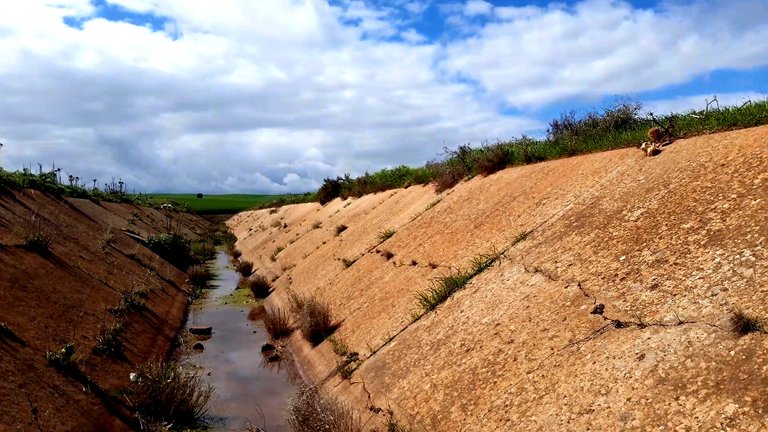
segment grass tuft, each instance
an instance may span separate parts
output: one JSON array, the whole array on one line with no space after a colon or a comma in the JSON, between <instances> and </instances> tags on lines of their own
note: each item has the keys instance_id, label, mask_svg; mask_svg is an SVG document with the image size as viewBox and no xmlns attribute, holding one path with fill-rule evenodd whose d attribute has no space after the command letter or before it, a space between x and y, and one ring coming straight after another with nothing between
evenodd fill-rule
<instances>
[{"instance_id":1,"label":"grass tuft","mask_svg":"<svg viewBox=\"0 0 768 432\"><path fill-rule=\"evenodd\" d=\"M176 428L190 428L202 425L208 408L208 404L214 393L213 387L203 382L202 378L195 372L182 371L174 362L150 362L140 367L137 373L137 378L128 389L127 396L130 405L136 412L142 423L156 424L160 423L171 424Z\"/></svg>"},{"instance_id":2,"label":"grass tuft","mask_svg":"<svg viewBox=\"0 0 768 432\"><path fill-rule=\"evenodd\" d=\"M349 228L347 226L343 224L340 224L336 226L335 231L335 235L338 236L346 230Z\"/></svg>"},{"instance_id":3,"label":"grass tuft","mask_svg":"<svg viewBox=\"0 0 768 432\"><path fill-rule=\"evenodd\" d=\"M247 285L253 295L255 299L261 299L266 298L270 294L271 288L271 284L266 277L259 274L254 274L248 281Z\"/></svg>"},{"instance_id":4,"label":"grass tuft","mask_svg":"<svg viewBox=\"0 0 768 432\"><path fill-rule=\"evenodd\" d=\"M328 340L332 347L334 353L340 356L346 356L350 352L348 347L345 342L338 338L331 336Z\"/></svg>"},{"instance_id":5,"label":"grass tuft","mask_svg":"<svg viewBox=\"0 0 768 432\"><path fill-rule=\"evenodd\" d=\"M216 246L212 242L206 241L198 240L191 242L190 251L193 262L202 263L215 259L216 255Z\"/></svg>"},{"instance_id":6,"label":"grass tuft","mask_svg":"<svg viewBox=\"0 0 768 432\"><path fill-rule=\"evenodd\" d=\"M53 243L53 236L50 234L42 232L35 232L29 234L25 236L23 240L22 245L25 249L38 253L45 253L49 252L51 244Z\"/></svg>"},{"instance_id":7,"label":"grass tuft","mask_svg":"<svg viewBox=\"0 0 768 432\"><path fill-rule=\"evenodd\" d=\"M110 309L111 313L116 316L121 316L128 312L134 311L142 308L145 306L146 290L145 288L133 288L128 290L124 290L120 292L121 297L119 305Z\"/></svg>"},{"instance_id":8,"label":"grass tuft","mask_svg":"<svg viewBox=\"0 0 768 432\"><path fill-rule=\"evenodd\" d=\"M119 321L107 327L101 327L96 337L97 344L93 350L96 353L102 355L106 355L120 351L122 347L122 343L119 339L119 333L122 329L123 321Z\"/></svg>"},{"instance_id":9,"label":"grass tuft","mask_svg":"<svg viewBox=\"0 0 768 432\"><path fill-rule=\"evenodd\" d=\"M213 279L214 275L210 268L205 264L197 264L190 266L187 270L188 281L193 288L197 288L202 289L207 287L209 282Z\"/></svg>"},{"instance_id":10,"label":"grass tuft","mask_svg":"<svg viewBox=\"0 0 768 432\"><path fill-rule=\"evenodd\" d=\"M263 319L264 324L267 332L274 341L290 335L293 329L290 325L289 315L284 311L278 308L274 309L270 308L265 308L265 313Z\"/></svg>"},{"instance_id":11,"label":"grass tuft","mask_svg":"<svg viewBox=\"0 0 768 432\"><path fill-rule=\"evenodd\" d=\"M740 335L745 335L754 332L768 332L765 322L757 316L746 312L738 308L733 310L730 318L731 330Z\"/></svg>"},{"instance_id":12,"label":"grass tuft","mask_svg":"<svg viewBox=\"0 0 768 432\"><path fill-rule=\"evenodd\" d=\"M46 351L46 358L50 366L59 371L69 371L76 367L74 357L76 350L76 345L70 342L65 345L60 350L54 351Z\"/></svg>"},{"instance_id":13,"label":"grass tuft","mask_svg":"<svg viewBox=\"0 0 768 432\"><path fill-rule=\"evenodd\" d=\"M254 266L253 262L246 260L240 260L235 265L236 271L244 277L249 277L253 272L253 266Z\"/></svg>"},{"instance_id":14,"label":"grass tuft","mask_svg":"<svg viewBox=\"0 0 768 432\"><path fill-rule=\"evenodd\" d=\"M301 296L297 294L293 291L289 290L287 294L288 299L289 303L289 309L292 314L297 315L304 307L306 303L306 297Z\"/></svg>"},{"instance_id":15,"label":"grass tuft","mask_svg":"<svg viewBox=\"0 0 768 432\"><path fill-rule=\"evenodd\" d=\"M322 431L345 432L362 432L362 425L359 417L355 415L349 406L329 396L322 395L318 389L312 386L303 385L298 388L297 394L289 401L289 406L286 413L286 421L294 432L313 432Z\"/></svg>"},{"instance_id":16,"label":"grass tuft","mask_svg":"<svg viewBox=\"0 0 768 432\"><path fill-rule=\"evenodd\" d=\"M270 257L271 262L275 262L277 259L278 254L279 254L286 248L283 246L277 246Z\"/></svg>"},{"instance_id":17,"label":"grass tuft","mask_svg":"<svg viewBox=\"0 0 768 432\"><path fill-rule=\"evenodd\" d=\"M327 337L331 335L335 330L329 305L314 297L307 297L300 301L304 305L298 310L297 317L298 327L305 339L315 346L321 343Z\"/></svg>"},{"instance_id":18,"label":"grass tuft","mask_svg":"<svg viewBox=\"0 0 768 432\"><path fill-rule=\"evenodd\" d=\"M434 310L456 292L464 288L469 281L493 265L501 257L501 253L495 247L488 252L480 254L471 260L469 270L465 270L455 269L449 274L436 277L432 282L431 287L417 294L417 303L420 309L425 313Z\"/></svg>"},{"instance_id":19,"label":"grass tuft","mask_svg":"<svg viewBox=\"0 0 768 432\"><path fill-rule=\"evenodd\" d=\"M396 231L393 229L387 229L378 233L377 237L379 244L380 244L384 242L396 234Z\"/></svg>"}]
</instances>

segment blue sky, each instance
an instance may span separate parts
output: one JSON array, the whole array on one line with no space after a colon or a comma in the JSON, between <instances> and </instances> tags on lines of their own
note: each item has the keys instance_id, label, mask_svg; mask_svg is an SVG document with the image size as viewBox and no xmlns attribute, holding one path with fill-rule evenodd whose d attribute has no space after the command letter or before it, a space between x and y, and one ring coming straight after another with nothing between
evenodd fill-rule
<instances>
[{"instance_id":1,"label":"blue sky","mask_svg":"<svg viewBox=\"0 0 768 432\"><path fill-rule=\"evenodd\" d=\"M54 162L82 178L122 178L139 191L296 193L316 188L326 176L361 173L399 164L417 165L436 157L443 148L545 133L547 122L566 110L600 109L619 97L634 98L656 113L700 108L715 94L723 105L767 97L768 84L768 2L762 0L548 1L310 0L28 0L4 11L0 19L0 142L0 164L7 169Z\"/></svg>"}]
</instances>

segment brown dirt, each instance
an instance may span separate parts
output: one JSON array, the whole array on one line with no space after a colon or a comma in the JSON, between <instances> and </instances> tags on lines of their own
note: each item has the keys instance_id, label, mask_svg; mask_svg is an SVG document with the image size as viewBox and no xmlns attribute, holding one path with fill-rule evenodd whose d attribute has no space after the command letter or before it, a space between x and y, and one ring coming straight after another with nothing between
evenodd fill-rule
<instances>
[{"instance_id":1,"label":"brown dirt","mask_svg":"<svg viewBox=\"0 0 768 432\"><path fill-rule=\"evenodd\" d=\"M296 334L289 339L305 377L353 403L368 417L370 407L391 408L399 418L421 430L765 430L768 426L768 334L737 336L728 330L729 314L735 307L768 318L768 126L677 141L655 157L646 157L637 149L626 149L513 168L468 181L439 196L431 187L415 187L330 203L289 206L272 215L266 210L237 214L229 222L247 259L255 260L257 270L274 278L277 289L267 302L285 307L287 289L327 300L340 326L335 335L365 359L348 383L333 375L340 359L326 342L313 349ZM416 294L429 287L432 279L457 267L466 268L471 258L495 248L504 250L521 233L530 231L528 238L511 248L502 259L433 312L411 324ZM377 233L390 227L398 231L392 238L377 246ZM269 258L277 246L285 246L274 262ZM603 315L591 313L596 304L605 304ZM350 227L339 236L334 235L338 224ZM340 259L358 259L347 269ZM381 414L368 426L380 427ZM385 250L395 254L389 261L382 255Z\"/></svg>"},{"instance_id":2,"label":"brown dirt","mask_svg":"<svg viewBox=\"0 0 768 432\"><path fill-rule=\"evenodd\" d=\"M39 430L52 431L81 431L130 430L135 422L118 390L129 385L128 375L137 365L153 358L167 358L175 336L185 318L187 296L184 273L164 261L121 230L128 229L143 236L164 231L168 221L163 214L155 210L123 204L98 203L77 199L60 200L36 191L14 191L0 188L0 318L12 334L0 334L0 401L0 430ZM107 310L119 304L122 291L139 287L147 288L146 308L127 314L120 338L123 345L122 354L103 356L92 353L100 327L112 324L115 319ZM80 373L59 373L48 365L45 356L47 350L59 350L70 341L76 344L75 360ZM19 246L27 234L40 231L53 235L50 253L36 253ZM170 222L192 237L208 224L194 216L175 214ZM109 236L114 239L109 245L102 241Z\"/></svg>"}]
</instances>

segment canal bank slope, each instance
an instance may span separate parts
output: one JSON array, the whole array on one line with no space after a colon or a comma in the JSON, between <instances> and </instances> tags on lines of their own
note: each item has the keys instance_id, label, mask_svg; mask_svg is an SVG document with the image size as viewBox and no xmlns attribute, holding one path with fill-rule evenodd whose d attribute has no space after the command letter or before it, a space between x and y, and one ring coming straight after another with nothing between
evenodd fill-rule
<instances>
[{"instance_id":1,"label":"canal bank slope","mask_svg":"<svg viewBox=\"0 0 768 432\"><path fill-rule=\"evenodd\" d=\"M14 190L0 187L0 357L0 431L118 431L136 429L136 421L120 391L129 385L129 373L136 370L136 366L152 360L164 359L169 355L176 334L184 323L188 300L185 274L142 245L136 238L165 232L169 225L186 236L194 238L210 225L197 216L130 205L59 198L34 190ZM121 321L122 325L115 333L122 348L107 355L98 353L99 334ZM56 371L47 361L45 352L58 353L68 344L74 344L73 364ZM118 307L129 292L135 304L117 318L109 310ZM35 236L50 239L50 248L29 248L21 245Z\"/></svg>"},{"instance_id":2,"label":"canal bank slope","mask_svg":"<svg viewBox=\"0 0 768 432\"><path fill-rule=\"evenodd\" d=\"M288 292L316 296L329 304L339 326L333 336L362 358L348 381L335 373L341 361L328 340L313 348L295 332L288 341L306 378L321 385L326 391L353 403L374 428L390 409L401 423L423 430L676 430L761 430L768 427L768 335L754 332L740 337L731 331L729 319L735 309L768 318L768 126L679 140L655 157L646 157L637 149L624 149L514 168L464 182L440 195L431 187L416 186L327 204L308 204L240 213L229 221L245 259L254 260L257 271L274 280L275 290L266 304L286 308ZM433 311L421 314L416 296L433 286L437 277L469 268L474 257L504 251L500 259Z\"/></svg>"}]
</instances>

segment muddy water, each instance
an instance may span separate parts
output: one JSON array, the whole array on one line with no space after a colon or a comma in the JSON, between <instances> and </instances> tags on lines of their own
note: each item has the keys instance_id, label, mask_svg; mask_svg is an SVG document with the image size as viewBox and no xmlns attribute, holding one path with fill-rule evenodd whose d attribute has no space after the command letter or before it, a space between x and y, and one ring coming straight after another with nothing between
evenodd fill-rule
<instances>
[{"instance_id":1,"label":"muddy water","mask_svg":"<svg viewBox=\"0 0 768 432\"><path fill-rule=\"evenodd\" d=\"M261 346L269 340L262 321L250 321L247 316L252 306L223 305L221 299L234 291L240 275L229 267L229 257L224 253L219 251L215 264L217 277L205 300L200 302L191 309L188 325L213 326L213 335L202 342L205 348L203 352L193 352L188 360L200 368L205 379L215 387L216 393L209 410L210 422L213 430L227 431L232 430L242 431L247 422L272 432L291 431L282 417L288 400L293 393L298 381L295 371L287 362L267 362L261 352Z\"/></svg>"}]
</instances>

